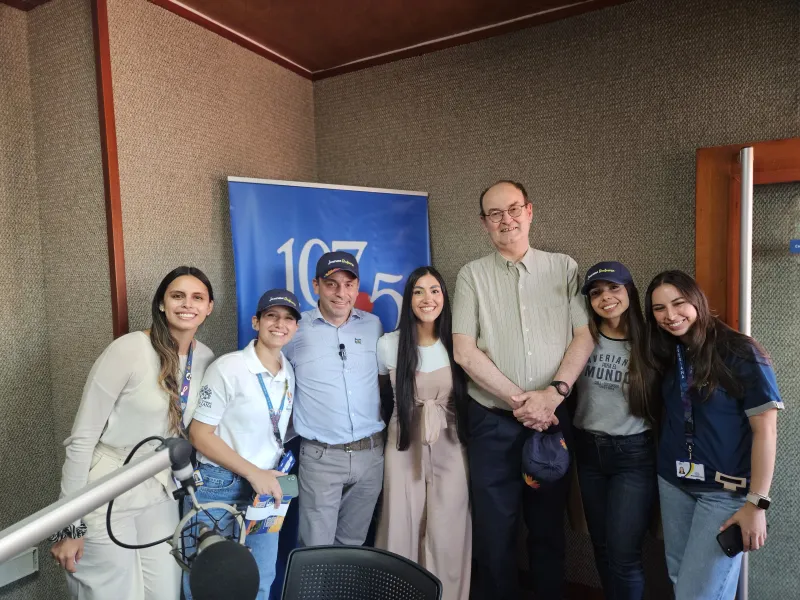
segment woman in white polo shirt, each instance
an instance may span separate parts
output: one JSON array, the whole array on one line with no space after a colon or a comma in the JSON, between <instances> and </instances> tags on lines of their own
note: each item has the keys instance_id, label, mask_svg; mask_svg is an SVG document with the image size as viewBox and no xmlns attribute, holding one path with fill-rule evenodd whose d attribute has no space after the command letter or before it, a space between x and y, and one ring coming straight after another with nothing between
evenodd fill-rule
<instances>
[{"instance_id":1,"label":"woman in white polo shirt","mask_svg":"<svg viewBox=\"0 0 800 600\"><path fill-rule=\"evenodd\" d=\"M189 439L198 451L198 469L204 482L196 491L197 500L201 503L216 501L234 505L243 511L252 501L254 493L272 495L278 505L282 496L276 469L283 453L283 444L292 408L295 385L293 370L281 351L296 332L300 318L299 303L295 295L284 289L274 289L265 293L258 302L256 315L252 319L253 328L258 332L257 338L242 350L222 356L208 368L200 388L198 405L189 429ZM247 536L246 541L257 563L260 577L258 600L267 600L274 577L278 546L278 533L260 533ZM219 523L225 534L230 533L234 525L231 518L225 518ZM184 576L184 590L187 600L192 598L188 583L188 577ZM200 521L208 521L208 517L201 514Z\"/></svg>"}]
</instances>

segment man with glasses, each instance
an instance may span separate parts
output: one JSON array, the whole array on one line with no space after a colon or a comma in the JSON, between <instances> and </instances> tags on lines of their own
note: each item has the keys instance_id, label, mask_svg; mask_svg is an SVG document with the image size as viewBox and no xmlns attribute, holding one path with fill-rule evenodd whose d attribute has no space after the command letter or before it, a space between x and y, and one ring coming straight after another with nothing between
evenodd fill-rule
<instances>
[{"instance_id":1,"label":"man with glasses","mask_svg":"<svg viewBox=\"0 0 800 600\"><path fill-rule=\"evenodd\" d=\"M520 507L528 529L528 559L537 600L562 600L563 594L565 537L563 523L570 477L551 482L523 482L522 451L526 441L533 433L557 424L571 447L569 419L564 402L593 349L585 304L580 296L577 265L571 257L532 249L528 241L533 208L522 184L503 179L480 194L480 219L497 252L466 264L457 275L453 319L455 359L469 375L468 450L473 508L474 556L477 567L476 597L482 600L515 600L519 597L517 543Z\"/></svg>"},{"instance_id":2,"label":"man with glasses","mask_svg":"<svg viewBox=\"0 0 800 600\"><path fill-rule=\"evenodd\" d=\"M318 261L313 286L319 296L318 307L303 313L297 333L284 349L284 353L293 365L296 378L296 394L293 418L294 429L302 438L299 461L299 538L302 546L342 544L347 545L362 545L366 538L383 482L384 424L382 419L376 348L383 331L378 317L354 307L359 291L359 272L357 260L351 253L339 251L324 254Z\"/></svg>"}]
</instances>

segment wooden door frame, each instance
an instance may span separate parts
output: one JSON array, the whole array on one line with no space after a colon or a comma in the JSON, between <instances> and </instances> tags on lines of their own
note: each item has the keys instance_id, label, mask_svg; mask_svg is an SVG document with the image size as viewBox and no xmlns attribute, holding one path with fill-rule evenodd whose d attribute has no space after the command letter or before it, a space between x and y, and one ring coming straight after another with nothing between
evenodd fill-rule
<instances>
[{"instance_id":1,"label":"wooden door frame","mask_svg":"<svg viewBox=\"0 0 800 600\"><path fill-rule=\"evenodd\" d=\"M711 308L725 322L738 330L740 247L741 167L739 163L739 152L743 148L752 146L754 158L753 185L800 181L800 137L777 140L703 148L696 151L696 194L695 269L696 279L708 297Z\"/></svg>"}]
</instances>

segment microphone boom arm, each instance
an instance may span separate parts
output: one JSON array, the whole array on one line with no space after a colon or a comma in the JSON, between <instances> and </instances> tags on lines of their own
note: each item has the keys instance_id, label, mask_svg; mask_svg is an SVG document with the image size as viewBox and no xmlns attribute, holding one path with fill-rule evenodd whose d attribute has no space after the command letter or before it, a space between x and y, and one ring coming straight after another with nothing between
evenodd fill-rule
<instances>
[{"instance_id":1,"label":"microphone boom arm","mask_svg":"<svg viewBox=\"0 0 800 600\"><path fill-rule=\"evenodd\" d=\"M0 564L11 558L31 546L37 544L55 532L78 520L134 487L170 467L172 463L172 456L181 450L181 443L166 443L158 447L154 453L133 460L128 464L81 489L53 503L34 514L0 532Z\"/></svg>"}]
</instances>

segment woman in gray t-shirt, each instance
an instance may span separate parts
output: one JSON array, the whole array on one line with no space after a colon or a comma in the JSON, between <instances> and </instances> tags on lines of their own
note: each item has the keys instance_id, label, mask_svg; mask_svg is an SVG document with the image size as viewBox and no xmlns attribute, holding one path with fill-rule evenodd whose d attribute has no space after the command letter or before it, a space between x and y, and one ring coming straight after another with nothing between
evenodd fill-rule
<instances>
[{"instance_id":1,"label":"woman in gray t-shirt","mask_svg":"<svg viewBox=\"0 0 800 600\"><path fill-rule=\"evenodd\" d=\"M585 513L605 597L616 600L642 600L644 592L644 574L642 562L642 543L651 518L656 495L655 446L651 430L657 413L648 392L650 377L644 361L644 323L637 290L628 269L619 262L601 262L589 269L582 289L591 315L590 327L595 343L595 348L577 382L578 402L574 419L578 473Z\"/></svg>"}]
</instances>

